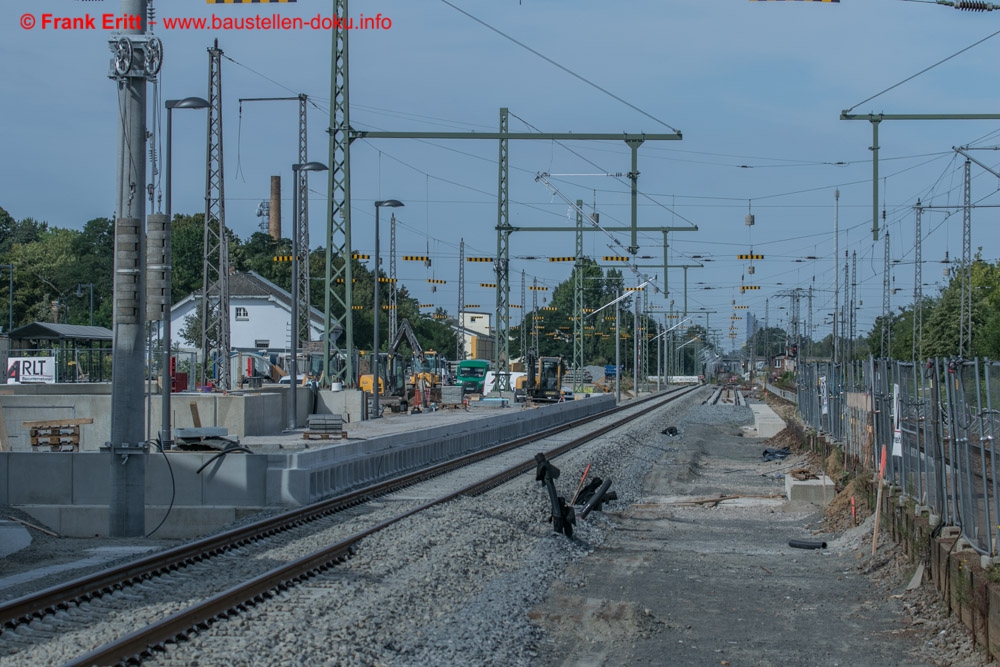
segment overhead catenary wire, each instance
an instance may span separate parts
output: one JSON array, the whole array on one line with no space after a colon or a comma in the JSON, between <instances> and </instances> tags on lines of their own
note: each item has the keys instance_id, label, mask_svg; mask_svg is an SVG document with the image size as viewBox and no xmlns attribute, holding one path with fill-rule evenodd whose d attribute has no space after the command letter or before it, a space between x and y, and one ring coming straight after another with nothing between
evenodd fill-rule
<instances>
[{"instance_id":1,"label":"overhead catenary wire","mask_svg":"<svg viewBox=\"0 0 1000 667\"><path fill-rule=\"evenodd\" d=\"M893 85L857 103L843 112L849 113L859 106L868 102L910 81L944 63L1000 34L1000 29L951 55L929 66Z\"/></svg>"},{"instance_id":2,"label":"overhead catenary wire","mask_svg":"<svg viewBox=\"0 0 1000 667\"><path fill-rule=\"evenodd\" d=\"M483 26L517 45L590 86L659 124L678 134L679 130L633 104L559 63L513 37L446 0L440 1Z\"/></svg>"}]
</instances>

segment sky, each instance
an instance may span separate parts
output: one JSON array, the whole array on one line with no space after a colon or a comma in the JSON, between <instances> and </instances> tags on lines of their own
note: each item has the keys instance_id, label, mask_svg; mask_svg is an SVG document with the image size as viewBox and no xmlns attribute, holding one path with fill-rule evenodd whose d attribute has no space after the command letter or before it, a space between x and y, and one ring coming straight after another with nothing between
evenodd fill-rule
<instances>
[{"instance_id":1,"label":"sky","mask_svg":"<svg viewBox=\"0 0 1000 667\"><path fill-rule=\"evenodd\" d=\"M661 290L648 298L657 319L671 308L711 312L693 321L739 334L725 346L743 344L746 313L784 328L789 318L788 289L813 287L814 339L829 334L835 275L843 282L843 258L834 258L834 223L839 223L839 252L856 254L858 332L866 332L882 311L884 241L872 239L872 130L869 122L839 120L842 109L862 114L995 113L999 13L976 13L907 0L844 0L839 3L726 0L635 0L628 3L552 0L354 0L349 15L381 16L384 29L350 31L351 123L357 129L431 131L497 131L500 107L510 108L510 131L682 133L683 141L646 141L639 150L639 226L698 227L669 235L669 263L704 265L687 271L671 269L664 280L662 233L639 233L639 257ZM17 219L31 217L59 227L80 228L91 218L113 215L118 122L114 82L107 77L111 31L100 30L100 15L120 13L119 0L5 0L0 9L0 183L0 205ZM331 32L320 30L166 30L167 18L330 17L333 0L303 0L285 4L211 5L202 0L155 0L156 34L164 43L164 63L156 87L149 86L150 115L167 99L207 95L208 48L216 38L222 51L226 224L243 240L259 229L257 206L268 198L271 175L282 175L285 236L291 227L291 165L297 161L297 102L242 103L240 98L309 95L308 159L329 163ZM397 198L397 275L416 299L456 311L459 243L464 238L467 256L496 256L497 141L357 140L352 147L352 230L356 252L374 251L374 200ZM953 146L995 149L1000 142L1000 120L886 121L880 125L879 205L889 232L894 309L910 304L914 293L914 203L936 206L923 214L923 291L935 295L949 260L961 258L962 161ZM563 199L579 200L606 225L627 225L630 215L627 178L631 156L624 142L522 141L510 145L510 223L515 226L566 226L567 233L514 233L510 240L511 303L520 303L521 274L551 289L570 276L571 265L546 260L574 254L573 215ZM196 213L204 208L205 117L201 111L174 112L174 213ZM997 177L973 164L972 248L990 262L1000 259L1000 235L995 224ZM466 303L492 309L494 277L490 264L466 264ZM310 179L310 246L324 246L327 191L325 176ZM43 29L43 14L66 18L97 17L97 30ZM584 238L587 256L621 254L610 236L592 232ZM981 149L975 159L1000 172L1000 155ZM433 266L399 260L402 255L430 255ZM383 210L381 248L388 257L388 217ZM738 254L764 254L750 266ZM427 279L448 280L433 293ZM558 195L536 178L544 172ZM22 26L26 14L37 21L31 30ZM153 136L161 156L165 137Z\"/></svg>"}]
</instances>

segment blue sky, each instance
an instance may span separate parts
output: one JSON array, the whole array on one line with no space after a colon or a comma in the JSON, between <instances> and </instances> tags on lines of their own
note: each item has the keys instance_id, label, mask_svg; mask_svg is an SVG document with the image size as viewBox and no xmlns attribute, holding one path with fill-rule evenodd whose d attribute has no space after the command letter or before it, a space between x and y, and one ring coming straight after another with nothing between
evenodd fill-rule
<instances>
[{"instance_id":1,"label":"blue sky","mask_svg":"<svg viewBox=\"0 0 1000 667\"><path fill-rule=\"evenodd\" d=\"M699 232L671 234L671 263L709 262L688 272L688 308L712 310L711 326L727 328L733 300L763 318L767 298L772 326L787 320L787 301L776 292L813 285L816 338L830 331L823 323L832 308L834 189L840 188L840 251L857 252L859 330L867 330L882 308L882 244L871 239L871 125L838 120L843 108L859 113L989 113L995 110L996 36L865 104L857 104L999 30L1000 16L902 0L848 0L838 3L672 0L621 2L534 0L493 2L453 0L458 6L683 133L681 142L647 142L640 150L640 225L698 225ZM391 17L391 29L350 33L352 124L357 128L405 130L496 130L500 106L509 107L514 131L668 132L663 126L539 58L438 0L353 1L350 13ZM22 29L22 14L72 16L119 12L118 0L9 0L0 6L3 101L0 113L0 205L17 218L32 217L75 229L93 217L112 215L115 183L116 97L108 72L108 32ZM227 224L243 239L257 229L256 205L268 197L270 175L282 174L286 230L291 222L291 164L296 161L297 106L290 102L239 105L238 98L309 94L309 158L328 162L330 34L319 31L156 31L166 51L159 86L160 100L207 93L207 48L216 37L225 54L223 73ZM357 141L352 149L355 249L373 250L373 200L399 198L398 255L430 253L434 266L399 261L399 277L419 300L456 310L459 240L465 238L468 255L496 254L496 142ZM952 146L994 147L1000 142L998 121L886 122L880 127L881 174L893 260L894 307L908 304L913 296L913 203L956 205L961 200L962 168ZM626 180L596 174L629 171L629 153L623 142L511 143L511 222L516 226L573 225L565 204L534 179L538 172L588 175L551 177L564 195L597 207L604 224L626 223L629 213ZM174 211L194 213L203 207L205 121L201 112L174 113ZM573 234L521 233L511 237L512 304L520 301L520 271L551 288L569 276L570 266L517 257L573 255ZM331 14L331 0L306 0L284 5L208 5L201 0L156 0L157 17ZM961 214L924 213L924 283L940 282L945 254L961 256ZM1000 256L993 209L973 211L973 244L991 262ZM466 301L490 307L493 292L477 284L495 282L487 264L466 265ZM322 245L325 228L326 180L311 179L311 246ZM981 205L996 204L996 178L973 166L973 199ZM682 271L672 270L669 297L653 296L653 306L683 305ZM644 234L639 254L662 258L662 236ZM588 234L584 249L592 256L610 255L604 235ZM751 276L737 254L764 253ZM427 277L450 281L432 295ZM993 167L1000 162L991 151L975 156ZM761 290L740 295L740 284L760 284ZM383 222L382 251L388 252L388 225ZM749 209L756 217L754 228L743 223Z\"/></svg>"}]
</instances>

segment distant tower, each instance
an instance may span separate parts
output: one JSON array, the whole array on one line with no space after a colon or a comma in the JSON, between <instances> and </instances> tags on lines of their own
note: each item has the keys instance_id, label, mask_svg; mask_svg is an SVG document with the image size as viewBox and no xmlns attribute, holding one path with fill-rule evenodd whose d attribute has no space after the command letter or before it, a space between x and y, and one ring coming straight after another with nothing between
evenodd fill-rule
<instances>
[{"instance_id":1,"label":"distant tower","mask_svg":"<svg viewBox=\"0 0 1000 667\"><path fill-rule=\"evenodd\" d=\"M281 177L280 176L271 176L269 213L270 213L268 229L267 230L272 239L276 241L281 238L282 225L281 212Z\"/></svg>"}]
</instances>

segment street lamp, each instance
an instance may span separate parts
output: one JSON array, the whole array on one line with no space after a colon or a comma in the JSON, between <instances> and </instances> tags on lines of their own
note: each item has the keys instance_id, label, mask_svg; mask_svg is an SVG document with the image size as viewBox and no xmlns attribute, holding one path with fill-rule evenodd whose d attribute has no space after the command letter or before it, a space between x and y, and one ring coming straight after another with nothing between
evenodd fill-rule
<instances>
[{"instance_id":1,"label":"street lamp","mask_svg":"<svg viewBox=\"0 0 1000 667\"><path fill-rule=\"evenodd\" d=\"M78 284L77 289L75 294L78 298L83 296L83 288L86 287L89 289L89 322L90 326L94 326L94 310L93 289L94 285L91 283L89 284Z\"/></svg>"},{"instance_id":2,"label":"street lamp","mask_svg":"<svg viewBox=\"0 0 1000 667\"><path fill-rule=\"evenodd\" d=\"M631 296L631 291L627 291L623 294L619 294L613 301L607 303L587 314L583 317L590 317L595 315L609 306L614 305L616 309L615 320L616 342L616 402L620 404L621 400L620 384L621 380L620 347L620 330L619 326L620 312L620 302L625 299ZM647 280L635 288L636 291L640 290L646 286L651 281Z\"/></svg>"},{"instance_id":3,"label":"street lamp","mask_svg":"<svg viewBox=\"0 0 1000 667\"><path fill-rule=\"evenodd\" d=\"M299 225L298 214L299 206L298 197L299 187L293 187L293 211L291 299L290 354L289 371L290 375L289 396L289 422L288 430L296 429L297 405L296 397L297 389L297 353L299 329L298 324L299 319L298 306L299 280ZM298 184L298 171L325 171L329 169L325 164L318 162L292 164L293 182Z\"/></svg>"},{"instance_id":4,"label":"street lamp","mask_svg":"<svg viewBox=\"0 0 1000 667\"><path fill-rule=\"evenodd\" d=\"M380 311L379 292L379 212L381 207L388 207L392 208L405 206L402 202L394 199L375 201L376 216L375 223L375 241L374 296L374 331L373 358L371 363L373 379L373 414L371 418L380 418L379 401L378 367L379 327L379 317Z\"/></svg>"},{"instance_id":5,"label":"street lamp","mask_svg":"<svg viewBox=\"0 0 1000 667\"><path fill-rule=\"evenodd\" d=\"M171 447L171 402L172 380L170 373L171 343L171 314L172 300L171 296L172 282L171 230L172 220L172 110L176 108L181 109L206 109L211 106L208 101L198 97L188 97L180 100L166 100L165 105L167 112L165 169L164 180L165 197L164 210L167 221L164 230L164 263L162 270L164 289L164 312L162 324L163 357L162 366L163 383L161 389L161 447L166 448ZM91 285L91 324L93 324L92 310L93 305Z\"/></svg>"}]
</instances>

